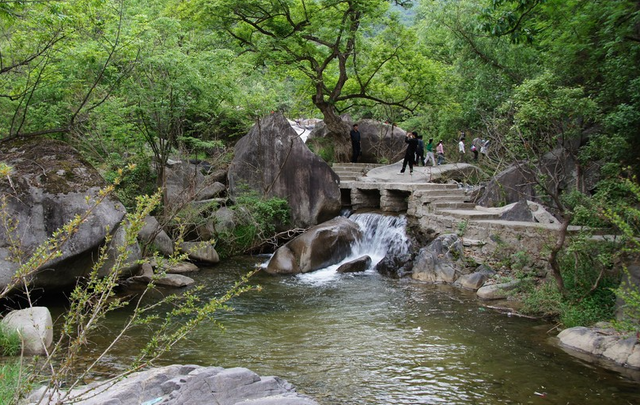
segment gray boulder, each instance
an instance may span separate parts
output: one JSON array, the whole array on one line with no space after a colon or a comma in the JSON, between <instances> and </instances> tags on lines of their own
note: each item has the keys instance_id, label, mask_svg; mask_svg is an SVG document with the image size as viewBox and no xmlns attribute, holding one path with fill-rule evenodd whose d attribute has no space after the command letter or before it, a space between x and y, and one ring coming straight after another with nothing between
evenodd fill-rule
<instances>
[{"instance_id":1,"label":"gray boulder","mask_svg":"<svg viewBox=\"0 0 640 405\"><path fill-rule=\"evenodd\" d=\"M219 256L215 249L212 245L207 243L189 242L183 242L181 246L182 250L187 253L190 260L214 264L220 262Z\"/></svg>"},{"instance_id":2,"label":"gray boulder","mask_svg":"<svg viewBox=\"0 0 640 405\"><path fill-rule=\"evenodd\" d=\"M309 227L337 216L341 208L341 196L339 186L339 178L324 161L310 151L281 113L275 113L261 120L246 136L239 140L235 147L235 154L228 173L230 192L232 199L249 191L256 192L258 196L268 198L277 197L286 199L290 204L292 225L296 227Z\"/></svg>"},{"instance_id":3,"label":"gray boulder","mask_svg":"<svg viewBox=\"0 0 640 405\"><path fill-rule=\"evenodd\" d=\"M462 272L462 267L459 260L464 256L464 250L462 242L456 234L446 234L438 237L426 247L421 248L414 262L412 277L413 279L435 283L453 283L459 276Z\"/></svg>"},{"instance_id":4,"label":"gray boulder","mask_svg":"<svg viewBox=\"0 0 640 405\"><path fill-rule=\"evenodd\" d=\"M339 262L346 258L351 252L351 246L363 237L362 232L356 223L344 217L337 217L331 220L311 228L306 232L290 241L275 252L266 268L267 272L273 274L294 274L310 272Z\"/></svg>"},{"instance_id":5,"label":"gray boulder","mask_svg":"<svg viewBox=\"0 0 640 405\"><path fill-rule=\"evenodd\" d=\"M476 272L466 275L462 275L455 283L459 285L463 288L475 291L482 287L488 276L480 272Z\"/></svg>"},{"instance_id":6,"label":"gray boulder","mask_svg":"<svg viewBox=\"0 0 640 405\"><path fill-rule=\"evenodd\" d=\"M512 221L529 222L534 222L534 217L533 213L526 200L522 199L516 203L508 209L502 212L499 217L502 220Z\"/></svg>"},{"instance_id":7,"label":"gray boulder","mask_svg":"<svg viewBox=\"0 0 640 405\"><path fill-rule=\"evenodd\" d=\"M0 159L14 169L11 175L11 183L5 180L0 181L0 195L7 196L7 205L5 213L17 223L17 229L11 235L18 238L23 252L28 256L54 232L76 216L84 214L89 207L85 197L96 198L100 189L106 185L99 173L74 149L63 142L47 139L33 139L8 142L3 144ZM107 229L116 230L125 213L125 207L114 197L109 197L98 206L61 249L61 255L39 266L33 281L33 286L47 289L73 287L78 278L89 272L97 254L107 235ZM0 226L0 288L8 284L17 269L17 264L9 259L10 240Z\"/></svg>"},{"instance_id":8,"label":"gray boulder","mask_svg":"<svg viewBox=\"0 0 640 405\"><path fill-rule=\"evenodd\" d=\"M23 353L27 355L45 355L53 340L53 327L51 314L46 307L34 307L25 309L13 311L9 313L0 321L6 330L18 332L22 340Z\"/></svg>"},{"instance_id":9,"label":"gray boulder","mask_svg":"<svg viewBox=\"0 0 640 405\"><path fill-rule=\"evenodd\" d=\"M165 178L166 196L168 204L172 206L178 206L186 204L192 201L197 201L206 200L223 195L226 190L225 185L215 180L218 179L211 175L203 175L201 166L187 162L175 161L168 164L165 168Z\"/></svg>"},{"instance_id":10,"label":"gray boulder","mask_svg":"<svg viewBox=\"0 0 640 405\"><path fill-rule=\"evenodd\" d=\"M587 353L596 357L602 357L612 361L617 364L622 366L636 369L640 369L640 345L637 336L619 333L610 328L598 328L574 327L562 331L558 336L561 345L569 348Z\"/></svg>"},{"instance_id":11,"label":"gray boulder","mask_svg":"<svg viewBox=\"0 0 640 405\"><path fill-rule=\"evenodd\" d=\"M536 176L540 180L547 178L549 188L560 192L575 188L578 179L577 174L582 173L581 184L585 190L592 190L601 178L600 171L603 162L587 162L578 171L573 154L563 147L558 147L547 153L534 165L527 162L519 162L512 165L497 175L489 182L481 193L476 203L488 207L495 207L517 202L523 199L541 203L543 195L536 191Z\"/></svg>"},{"instance_id":12,"label":"gray boulder","mask_svg":"<svg viewBox=\"0 0 640 405\"><path fill-rule=\"evenodd\" d=\"M162 254L168 257L172 256L174 252L173 243L171 239L161 227L156 218L152 216L145 217L145 224L139 233L138 238L141 243L146 247L146 245L151 245L157 249Z\"/></svg>"},{"instance_id":13,"label":"gray boulder","mask_svg":"<svg viewBox=\"0 0 640 405\"><path fill-rule=\"evenodd\" d=\"M286 381L277 377L262 377L245 368L230 368L171 365L132 374L112 385L99 382L75 389L67 394L63 401L60 394L49 395L44 387L36 391L27 399L27 403L56 404L60 402L70 402L80 405L118 405L141 404L189 405L206 404L229 405L251 404L256 405L319 405L312 399L297 393L292 385ZM37 402L41 398L45 398L44 402Z\"/></svg>"},{"instance_id":14,"label":"gray boulder","mask_svg":"<svg viewBox=\"0 0 640 405\"><path fill-rule=\"evenodd\" d=\"M126 245L127 256L123 263L121 263L118 270L124 277L128 277L137 275L140 267L139 262L142 258L142 253L138 243L128 244L127 246L126 237L126 230L124 226L119 226L112 238L108 249L107 250L107 258L101 272L106 275L110 270L114 269L117 260L120 254L120 249Z\"/></svg>"},{"instance_id":15,"label":"gray boulder","mask_svg":"<svg viewBox=\"0 0 640 405\"><path fill-rule=\"evenodd\" d=\"M369 119L365 119L357 122L361 136L361 145L362 153L358 160L359 163L371 163L394 162L403 158L406 147L405 143L406 131L396 126L378 121ZM350 162L352 150L350 140L329 132L325 124L321 122L311 133L309 142L313 143L315 138L329 139L333 144L338 156L335 156L338 161ZM350 117L343 117L350 127L354 124Z\"/></svg>"},{"instance_id":16,"label":"gray boulder","mask_svg":"<svg viewBox=\"0 0 640 405\"><path fill-rule=\"evenodd\" d=\"M359 258L350 261L339 266L336 271L339 273L358 272L362 272L371 266L372 260L370 256L366 255Z\"/></svg>"},{"instance_id":17,"label":"gray boulder","mask_svg":"<svg viewBox=\"0 0 640 405\"><path fill-rule=\"evenodd\" d=\"M156 285L161 286L169 287L180 288L192 285L196 282L191 278L183 275L177 274L166 274L164 277L160 278L155 281Z\"/></svg>"},{"instance_id":18,"label":"gray boulder","mask_svg":"<svg viewBox=\"0 0 640 405\"><path fill-rule=\"evenodd\" d=\"M520 284L520 280L515 280L510 282L496 284L486 285L479 288L477 292L477 296L481 299L488 300L495 300L504 299L508 297L509 292L513 290Z\"/></svg>"}]
</instances>

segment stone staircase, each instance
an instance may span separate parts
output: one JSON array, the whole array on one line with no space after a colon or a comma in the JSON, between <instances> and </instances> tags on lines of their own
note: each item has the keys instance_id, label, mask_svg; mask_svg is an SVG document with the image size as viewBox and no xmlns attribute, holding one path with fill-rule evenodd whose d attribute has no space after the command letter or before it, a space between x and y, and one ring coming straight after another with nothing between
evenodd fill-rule
<instances>
[{"instance_id":1,"label":"stone staircase","mask_svg":"<svg viewBox=\"0 0 640 405\"><path fill-rule=\"evenodd\" d=\"M416 185L416 189L410 197L407 213L410 215L417 215L422 212L431 214L448 215L451 213L466 211L471 211L475 209L475 204L467 201L468 197L463 189L454 184L424 183L425 184Z\"/></svg>"},{"instance_id":2,"label":"stone staircase","mask_svg":"<svg viewBox=\"0 0 640 405\"><path fill-rule=\"evenodd\" d=\"M343 182L356 181L360 177L364 176L367 172L373 168L382 166L384 166L380 164L366 163L333 163L332 168L334 171L340 178L341 183Z\"/></svg>"}]
</instances>

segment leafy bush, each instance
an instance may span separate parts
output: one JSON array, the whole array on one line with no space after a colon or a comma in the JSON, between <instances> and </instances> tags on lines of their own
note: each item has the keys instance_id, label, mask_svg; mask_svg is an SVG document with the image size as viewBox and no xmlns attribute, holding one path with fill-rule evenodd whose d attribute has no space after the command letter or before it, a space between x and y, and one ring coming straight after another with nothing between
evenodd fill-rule
<instances>
[{"instance_id":1,"label":"leafy bush","mask_svg":"<svg viewBox=\"0 0 640 405\"><path fill-rule=\"evenodd\" d=\"M286 200L275 197L267 199L261 198L253 193L248 193L237 198L235 205L231 207L234 213L236 224L233 230L219 234L216 249L222 258L262 249L264 245L276 235L277 229L289 223L289 206Z\"/></svg>"},{"instance_id":2,"label":"leafy bush","mask_svg":"<svg viewBox=\"0 0 640 405\"><path fill-rule=\"evenodd\" d=\"M133 155L126 158L117 153L111 153L107 159L107 170L104 175L106 181L112 183L117 178L121 178L121 182L115 193L120 200L130 212L136 208L136 197L142 195L149 195L155 193L157 181L156 176L151 169L151 162L149 157L141 155ZM118 171L125 167L131 168L122 174Z\"/></svg>"}]
</instances>

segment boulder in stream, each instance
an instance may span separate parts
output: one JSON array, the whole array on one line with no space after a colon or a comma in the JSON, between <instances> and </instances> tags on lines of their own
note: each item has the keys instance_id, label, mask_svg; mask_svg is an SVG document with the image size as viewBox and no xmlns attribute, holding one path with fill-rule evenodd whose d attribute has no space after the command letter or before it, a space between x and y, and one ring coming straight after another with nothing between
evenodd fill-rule
<instances>
[{"instance_id":1,"label":"boulder in stream","mask_svg":"<svg viewBox=\"0 0 640 405\"><path fill-rule=\"evenodd\" d=\"M350 261L339 266L336 271L339 273L363 272L371 266L372 260L370 256L366 255Z\"/></svg>"},{"instance_id":2,"label":"boulder in stream","mask_svg":"<svg viewBox=\"0 0 640 405\"><path fill-rule=\"evenodd\" d=\"M331 220L311 228L307 231L276 250L266 268L267 272L273 274L293 274L304 273L320 269L338 263L347 257L351 252L351 246L363 237L362 232L356 223L346 217L337 217Z\"/></svg>"}]
</instances>

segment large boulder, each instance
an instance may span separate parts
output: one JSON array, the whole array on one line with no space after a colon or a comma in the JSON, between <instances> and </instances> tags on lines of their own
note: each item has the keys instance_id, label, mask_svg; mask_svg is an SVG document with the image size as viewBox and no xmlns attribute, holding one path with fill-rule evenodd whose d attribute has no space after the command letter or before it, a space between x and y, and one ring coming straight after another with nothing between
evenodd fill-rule
<instances>
[{"instance_id":1,"label":"large boulder","mask_svg":"<svg viewBox=\"0 0 640 405\"><path fill-rule=\"evenodd\" d=\"M53 342L53 328L52 317L47 307L33 307L25 309L12 311L5 316L1 322L4 329L10 331L14 331L18 333L22 341L22 350L25 355L45 355Z\"/></svg>"},{"instance_id":2,"label":"large boulder","mask_svg":"<svg viewBox=\"0 0 640 405\"><path fill-rule=\"evenodd\" d=\"M99 174L75 149L63 142L47 139L29 139L3 143L0 153L0 159L13 168L10 182L5 178L0 181L0 195L8 197L4 214L18 225L10 237L17 238L22 252L29 256L58 229L78 215L84 214L89 207L85 198L95 199L105 183ZM33 280L34 286L49 289L75 286L77 278L89 272L100 247L104 242L108 230L116 230L125 213L125 207L114 197L108 197L96 208L62 247L58 257L38 265L36 276ZM0 227L0 287L7 286L19 265L9 259L11 242L3 227Z\"/></svg>"},{"instance_id":3,"label":"large boulder","mask_svg":"<svg viewBox=\"0 0 640 405\"><path fill-rule=\"evenodd\" d=\"M281 113L274 113L263 119L244 137L235 145L235 154L228 173L230 192L232 199L248 191L256 192L261 197L277 197L286 199L290 204L292 225L298 227L308 227L336 217L341 208L341 197L339 185L339 178L324 161L310 151Z\"/></svg>"},{"instance_id":4,"label":"large boulder","mask_svg":"<svg viewBox=\"0 0 640 405\"><path fill-rule=\"evenodd\" d=\"M435 283L445 283L450 284L456 281L463 271L463 267L460 263L461 259L464 255L464 250L462 242L456 234L446 234L438 237L426 247L421 248L414 262L412 277L413 279Z\"/></svg>"},{"instance_id":5,"label":"large boulder","mask_svg":"<svg viewBox=\"0 0 640 405\"><path fill-rule=\"evenodd\" d=\"M317 401L297 393L292 385L286 381L274 376L262 377L245 368L231 368L171 365L135 373L121 379L114 384L94 383L88 386L76 388L66 396L65 404L68 400L80 405L125 404L152 404L161 403L167 405L200 404L238 405L242 404L281 405L317 405ZM42 387L28 398L26 403L57 404L60 400L60 394L46 392L46 387Z\"/></svg>"},{"instance_id":6,"label":"large boulder","mask_svg":"<svg viewBox=\"0 0 640 405\"><path fill-rule=\"evenodd\" d=\"M340 262L350 254L352 245L363 238L362 232L356 223L344 217L338 217L316 226L279 248L274 254L266 267L266 272L274 274L294 274L310 272Z\"/></svg>"},{"instance_id":7,"label":"large boulder","mask_svg":"<svg viewBox=\"0 0 640 405\"><path fill-rule=\"evenodd\" d=\"M621 366L637 369L640 369L640 343L636 334L623 334L618 332L611 328L606 328L596 327L592 328L582 327L573 327L562 331L558 336L561 345L576 350L587 353L595 357L602 357L612 361Z\"/></svg>"},{"instance_id":8,"label":"large boulder","mask_svg":"<svg viewBox=\"0 0 640 405\"><path fill-rule=\"evenodd\" d=\"M406 131L394 125L369 119L365 119L357 122L361 136L361 145L362 153L358 160L359 163L386 163L398 161L403 158L406 148L405 139L406 135ZM351 144L349 139L342 136L331 133L324 123L320 123L310 134L310 142L314 142L314 139L324 139L333 144L334 149L337 153L336 160L348 162L351 158ZM350 128L355 123L348 117L342 118L347 122Z\"/></svg>"},{"instance_id":9,"label":"large boulder","mask_svg":"<svg viewBox=\"0 0 640 405\"><path fill-rule=\"evenodd\" d=\"M599 173L602 162L589 162L578 170L574 156L564 148L558 147L544 155L540 161L534 165L527 162L516 162L498 174L488 183L480 194L476 202L480 206L495 207L517 202L524 199L541 203L546 196L540 194L536 185L536 180L547 179L549 188L560 192L575 188L578 183L578 173L581 173L580 186L586 190L592 190L601 177Z\"/></svg>"},{"instance_id":10,"label":"large boulder","mask_svg":"<svg viewBox=\"0 0 640 405\"><path fill-rule=\"evenodd\" d=\"M149 246L152 250L155 249L165 256L170 257L172 256L174 252L173 241L162 228L156 218L152 216L148 216L144 219L145 223L138 235L138 238L145 248Z\"/></svg>"},{"instance_id":11,"label":"large boulder","mask_svg":"<svg viewBox=\"0 0 640 405\"><path fill-rule=\"evenodd\" d=\"M203 174L203 169L202 164L194 164L189 162L177 161L170 161L165 168L165 176L166 196L168 204L178 206L194 201L208 200L215 197L219 197L224 195L226 191L226 186L220 182L216 181L217 177L212 174Z\"/></svg>"}]
</instances>

